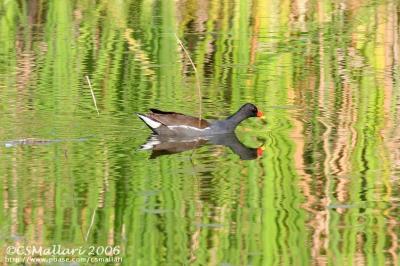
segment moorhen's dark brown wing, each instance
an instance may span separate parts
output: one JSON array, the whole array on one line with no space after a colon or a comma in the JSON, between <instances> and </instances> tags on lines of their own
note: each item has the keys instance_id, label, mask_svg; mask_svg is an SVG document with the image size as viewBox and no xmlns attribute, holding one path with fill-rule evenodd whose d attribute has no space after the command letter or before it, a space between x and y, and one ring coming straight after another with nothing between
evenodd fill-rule
<instances>
[{"instance_id":1,"label":"moorhen's dark brown wing","mask_svg":"<svg viewBox=\"0 0 400 266\"><path fill-rule=\"evenodd\" d=\"M174 112L165 112L160 110L154 109L150 109L152 113L148 113L147 116L152 119L161 123L164 125L169 126L188 126L202 129L207 127L210 125L206 120Z\"/></svg>"}]
</instances>

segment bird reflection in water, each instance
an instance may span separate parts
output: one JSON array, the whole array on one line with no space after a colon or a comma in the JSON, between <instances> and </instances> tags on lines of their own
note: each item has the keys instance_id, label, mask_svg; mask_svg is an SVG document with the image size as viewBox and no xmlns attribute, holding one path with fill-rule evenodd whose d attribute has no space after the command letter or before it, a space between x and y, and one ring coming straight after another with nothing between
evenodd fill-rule
<instances>
[{"instance_id":1,"label":"bird reflection in water","mask_svg":"<svg viewBox=\"0 0 400 266\"><path fill-rule=\"evenodd\" d=\"M177 138L165 137L157 135L151 134L146 143L141 146L141 150L152 150L150 158L153 159L159 156L164 155L169 155L199 148L205 145L221 145L230 148L233 152L239 156L241 160L252 160L262 156L264 149L263 147L253 148L248 147L241 143L235 134L222 134L209 136L205 137L189 138Z\"/></svg>"}]
</instances>

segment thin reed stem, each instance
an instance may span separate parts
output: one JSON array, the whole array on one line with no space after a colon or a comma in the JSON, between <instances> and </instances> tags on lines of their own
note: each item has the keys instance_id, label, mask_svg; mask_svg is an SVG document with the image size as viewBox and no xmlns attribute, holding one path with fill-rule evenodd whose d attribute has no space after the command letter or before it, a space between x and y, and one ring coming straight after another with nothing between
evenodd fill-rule
<instances>
[{"instance_id":1,"label":"thin reed stem","mask_svg":"<svg viewBox=\"0 0 400 266\"><path fill-rule=\"evenodd\" d=\"M88 82L92 97L94 104L98 115L99 117L99 111L97 105L96 100L92 86L90 81L89 76L85 75L87 76L85 76L87 81Z\"/></svg>"},{"instance_id":2,"label":"thin reed stem","mask_svg":"<svg viewBox=\"0 0 400 266\"><path fill-rule=\"evenodd\" d=\"M189 60L193 68L195 73L196 83L198 93L199 101L199 126L201 125L202 113L202 94L201 90L200 79L198 75L197 69L192 59L188 52L184 46L182 42L179 38L175 32L175 36L179 44L185 53Z\"/></svg>"},{"instance_id":3,"label":"thin reed stem","mask_svg":"<svg viewBox=\"0 0 400 266\"><path fill-rule=\"evenodd\" d=\"M85 241L86 243L90 234L91 229L94 223L96 211L97 211L97 206L93 211L93 212L90 225L86 234L85 239Z\"/></svg>"}]
</instances>

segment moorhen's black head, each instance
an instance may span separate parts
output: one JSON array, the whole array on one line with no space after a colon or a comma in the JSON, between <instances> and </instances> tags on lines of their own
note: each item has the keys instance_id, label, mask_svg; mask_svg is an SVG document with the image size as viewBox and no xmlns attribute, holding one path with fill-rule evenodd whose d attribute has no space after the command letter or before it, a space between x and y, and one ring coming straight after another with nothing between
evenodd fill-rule
<instances>
[{"instance_id":1,"label":"moorhen's black head","mask_svg":"<svg viewBox=\"0 0 400 266\"><path fill-rule=\"evenodd\" d=\"M249 117L259 117L263 116L263 113L257 109L257 107L253 104L249 103L245 103L240 109L239 112L244 114Z\"/></svg>"}]
</instances>

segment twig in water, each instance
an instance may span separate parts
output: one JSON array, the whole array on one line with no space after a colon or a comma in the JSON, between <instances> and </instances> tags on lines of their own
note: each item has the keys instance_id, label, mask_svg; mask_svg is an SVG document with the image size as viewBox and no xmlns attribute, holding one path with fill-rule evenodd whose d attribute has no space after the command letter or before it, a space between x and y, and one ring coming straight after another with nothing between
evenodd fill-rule
<instances>
[{"instance_id":1,"label":"twig in water","mask_svg":"<svg viewBox=\"0 0 400 266\"><path fill-rule=\"evenodd\" d=\"M199 126L201 125L202 113L202 94L201 90L200 81L198 74L197 69L188 52L179 38L175 32L175 36L179 44L185 53L189 60L194 70L196 79L196 84L198 92L199 102Z\"/></svg>"},{"instance_id":2,"label":"twig in water","mask_svg":"<svg viewBox=\"0 0 400 266\"><path fill-rule=\"evenodd\" d=\"M94 104L98 115L99 117L99 112L97 106L96 100L93 90L89 77L87 75L85 76L87 81L88 82L92 97Z\"/></svg>"},{"instance_id":3,"label":"twig in water","mask_svg":"<svg viewBox=\"0 0 400 266\"><path fill-rule=\"evenodd\" d=\"M95 216L97 210L97 206L93 211L91 222L89 227L85 238L85 242L87 242L90 232L94 222Z\"/></svg>"}]
</instances>

